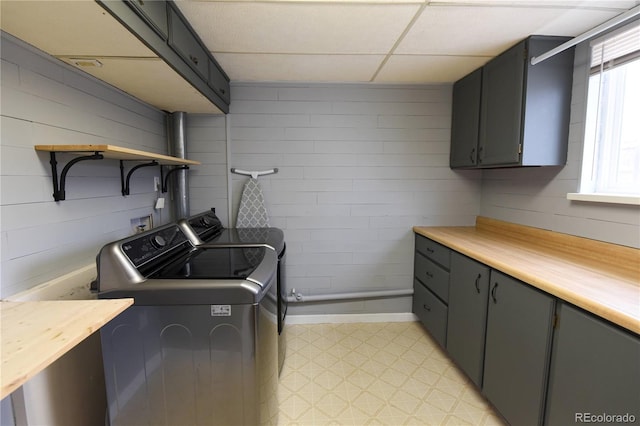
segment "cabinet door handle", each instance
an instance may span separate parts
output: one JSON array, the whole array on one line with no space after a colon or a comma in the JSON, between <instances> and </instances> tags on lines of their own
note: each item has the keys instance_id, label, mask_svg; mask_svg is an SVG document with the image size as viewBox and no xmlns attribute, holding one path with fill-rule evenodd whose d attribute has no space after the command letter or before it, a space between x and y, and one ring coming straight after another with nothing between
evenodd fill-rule
<instances>
[{"instance_id":1,"label":"cabinet door handle","mask_svg":"<svg viewBox=\"0 0 640 426\"><path fill-rule=\"evenodd\" d=\"M434 277L433 274L428 271L425 272L427 273L425 273L428 278L432 279Z\"/></svg>"},{"instance_id":2,"label":"cabinet door handle","mask_svg":"<svg viewBox=\"0 0 640 426\"><path fill-rule=\"evenodd\" d=\"M481 278L481 274L478 274L478 275L475 281L475 287L478 294L480 294L479 282Z\"/></svg>"},{"instance_id":3,"label":"cabinet door handle","mask_svg":"<svg viewBox=\"0 0 640 426\"><path fill-rule=\"evenodd\" d=\"M470 160L472 164L475 164L476 160L475 156L476 150L475 146L474 148L472 148L470 155Z\"/></svg>"},{"instance_id":4,"label":"cabinet door handle","mask_svg":"<svg viewBox=\"0 0 640 426\"><path fill-rule=\"evenodd\" d=\"M495 281L494 286L491 292L491 295L494 303L497 303L496 293L498 285L498 282L496 282Z\"/></svg>"},{"instance_id":5,"label":"cabinet door handle","mask_svg":"<svg viewBox=\"0 0 640 426\"><path fill-rule=\"evenodd\" d=\"M430 312L431 310L432 309L425 304L423 304L423 308L427 311Z\"/></svg>"},{"instance_id":6,"label":"cabinet door handle","mask_svg":"<svg viewBox=\"0 0 640 426\"><path fill-rule=\"evenodd\" d=\"M196 65L198 65L199 60L198 59L198 58L192 55L189 55L190 60Z\"/></svg>"},{"instance_id":7,"label":"cabinet door handle","mask_svg":"<svg viewBox=\"0 0 640 426\"><path fill-rule=\"evenodd\" d=\"M478 150L478 163L482 163L482 159L483 147L479 147Z\"/></svg>"},{"instance_id":8,"label":"cabinet door handle","mask_svg":"<svg viewBox=\"0 0 640 426\"><path fill-rule=\"evenodd\" d=\"M429 254L433 254L435 252L434 249L433 249L429 247L426 250Z\"/></svg>"}]
</instances>

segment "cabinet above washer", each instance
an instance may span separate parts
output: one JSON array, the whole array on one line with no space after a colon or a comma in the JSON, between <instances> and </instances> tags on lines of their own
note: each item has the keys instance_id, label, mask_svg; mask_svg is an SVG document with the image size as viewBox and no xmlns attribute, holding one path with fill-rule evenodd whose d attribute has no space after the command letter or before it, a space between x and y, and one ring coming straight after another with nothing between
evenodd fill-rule
<instances>
[{"instance_id":1,"label":"cabinet above washer","mask_svg":"<svg viewBox=\"0 0 640 426\"><path fill-rule=\"evenodd\" d=\"M0 2L2 17L0 25L5 37L14 37L150 105L167 112L182 111L189 113L219 114L228 112L229 102L229 78L195 33L172 1L105 0L101 1L53 1L49 2L17 1ZM180 23L203 51L202 63L206 71L198 74L170 45L170 13L174 16L173 23Z\"/></svg>"}]
</instances>

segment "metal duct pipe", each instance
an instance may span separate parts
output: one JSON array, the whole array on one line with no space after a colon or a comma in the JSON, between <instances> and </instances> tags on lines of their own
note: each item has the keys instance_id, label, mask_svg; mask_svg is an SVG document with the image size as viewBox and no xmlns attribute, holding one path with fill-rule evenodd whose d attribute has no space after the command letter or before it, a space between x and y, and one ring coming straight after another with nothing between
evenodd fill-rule
<instances>
[{"instance_id":1,"label":"metal duct pipe","mask_svg":"<svg viewBox=\"0 0 640 426\"><path fill-rule=\"evenodd\" d=\"M169 155L180 158L187 158L187 151L186 124L187 112L174 112L168 115L167 126L168 147ZM190 213L189 204L188 170L179 170L172 174L171 186L172 214L175 220L182 218L188 217Z\"/></svg>"},{"instance_id":2,"label":"metal duct pipe","mask_svg":"<svg viewBox=\"0 0 640 426\"><path fill-rule=\"evenodd\" d=\"M345 293L339 293L320 295L313 295L305 296L292 289L291 295L286 298L289 303L319 302L326 301L337 301L357 299L364 299L381 298L405 296L409 296L413 295L413 289L392 290L369 291Z\"/></svg>"}]
</instances>

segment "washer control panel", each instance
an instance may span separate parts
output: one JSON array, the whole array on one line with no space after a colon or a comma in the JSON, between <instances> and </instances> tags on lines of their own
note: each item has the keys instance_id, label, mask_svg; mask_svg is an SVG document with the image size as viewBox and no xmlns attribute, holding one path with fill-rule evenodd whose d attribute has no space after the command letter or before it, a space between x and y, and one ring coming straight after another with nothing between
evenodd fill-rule
<instances>
[{"instance_id":1,"label":"washer control panel","mask_svg":"<svg viewBox=\"0 0 640 426\"><path fill-rule=\"evenodd\" d=\"M178 226L174 225L165 228L161 228L143 233L126 240L122 242L121 247L123 252L134 266L138 267L171 251L179 248L189 241Z\"/></svg>"},{"instance_id":2,"label":"washer control panel","mask_svg":"<svg viewBox=\"0 0 640 426\"><path fill-rule=\"evenodd\" d=\"M217 233L220 233L223 228L220 220L212 210L189 218L188 224L198 236L203 239L207 239L210 238Z\"/></svg>"}]
</instances>

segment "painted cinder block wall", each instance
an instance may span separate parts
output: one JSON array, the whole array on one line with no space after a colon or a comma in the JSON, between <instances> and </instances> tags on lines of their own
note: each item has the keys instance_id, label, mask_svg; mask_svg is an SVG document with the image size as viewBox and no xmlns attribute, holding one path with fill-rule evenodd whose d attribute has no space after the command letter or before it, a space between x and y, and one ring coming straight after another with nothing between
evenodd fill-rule
<instances>
[{"instance_id":1,"label":"painted cinder block wall","mask_svg":"<svg viewBox=\"0 0 640 426\"><path fill-rule=\"evenodd\" d=\"M144 168L135 173L131 182L131 196L121 196L119 161L103 160L81 162L71 167L67 180L65 201L54 202L48 152L35 152L34 144L110 144L165 154L167 149L164 113L94 79L2 32L1 46L0 151L1 194L0 198L1 278L0 297L6 297L95 262L95 256L102 245L131 234L130 219L154 214L156 225L168 219L161 212L153 210L156 194L153 189L153 176L161 176L158 168ZM72 155L60 153L57 157L59 173Z\"/></svg>"},{"instance_id":2,"label":"painted cinder block wall","mask_svg":"<svg viewBox=\"0 0 640 426\"><path fill-rule=\"evenodd\" d=\"M278 174L260 178L269 210L272 225L284 229L288 250L288 285L304 295L328 294L380 290L411 289L413 284L413 225L471 225L479 212L480 192L480 172L455 172L448 168L451 113L451 85L412 86L309 84L246 84L233 84L233 100L229 116L231 163L227 166L250 170L280 169ZM290 307L293 314L411 312L411 297L307 304ZM235 217L245 177L233 175L231 189L232 217Z\"/></svg>"}]
</instances>

